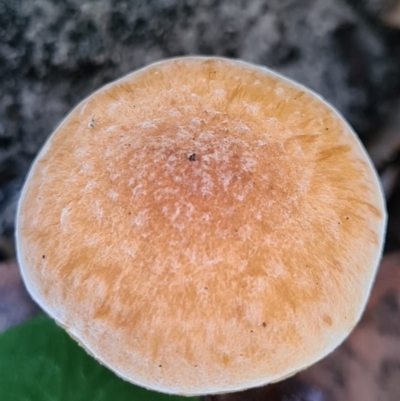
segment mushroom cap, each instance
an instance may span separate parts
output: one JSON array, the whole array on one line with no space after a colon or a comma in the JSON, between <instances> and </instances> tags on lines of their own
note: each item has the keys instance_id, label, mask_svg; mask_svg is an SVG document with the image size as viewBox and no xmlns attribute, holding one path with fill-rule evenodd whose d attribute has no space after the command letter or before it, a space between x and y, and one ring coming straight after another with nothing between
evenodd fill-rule
<instances>
[{"instance_id":1,"label":"mushroom cap","mask_svg":"<svg viewBox=\"0 0 400 401\"><path fill-rule=\"evenodd\" d=\"M235 391L278 381L318 361L341 343L359 320L370 291L382 251L386 217L383 195L374 168L356 135L338 113L314 92L264 68L224 58L190 57L160 61L103 87L78 105L52 134L31 168L20 198L16 234L18 257L25 285L37 303L75 338L87 351L125 380L162 392L192 395Z\"/></svg>"}]
</instances>

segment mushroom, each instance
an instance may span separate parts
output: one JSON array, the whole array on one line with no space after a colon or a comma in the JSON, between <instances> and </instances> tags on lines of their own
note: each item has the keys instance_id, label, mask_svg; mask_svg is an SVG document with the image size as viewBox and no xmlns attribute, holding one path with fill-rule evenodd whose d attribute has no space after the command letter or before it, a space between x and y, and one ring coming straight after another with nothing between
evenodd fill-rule
<instances>
[{"instance_id":1,"label":"mushroom","mask_svg":"<svg viewBox=\"0 0 400 401\"><path fill-rule=\"evenodd\" d=\"M154 63L100 89L77 106L48 139L29 172L19 201L16 234L19 265L27 288L35 301L93 356L125 380L160 392L190 395L232 392L281 380L320 360L338 346L355 326L365 307L381 255L386 221L385 203L376 173L362 145L342 116L314 92L265 68L240 61L208 57L184 57Z\"/></svg>"}]
</instances>

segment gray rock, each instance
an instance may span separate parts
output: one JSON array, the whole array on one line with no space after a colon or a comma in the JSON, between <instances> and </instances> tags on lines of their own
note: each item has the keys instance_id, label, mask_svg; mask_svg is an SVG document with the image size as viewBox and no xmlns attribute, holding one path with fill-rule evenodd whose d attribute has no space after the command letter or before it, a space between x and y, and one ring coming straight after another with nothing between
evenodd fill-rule
<instances>
[{"instance_id":1,"label":"gray rock","mask_svg":"<svg viewBox=\"0 0 400 401\"><path fill-rule=\"evenodd\" d=\"M189 54L217 55L240 58L268 66L299 81L320 93L341 111L365 140L375 129L398 96L400 85L399 41L394 42L393 35L343 0L149 0L0 0L0 233L12 235L15 204L21 183L37 151L60 121L76 103L100 86L132 70L161 58Z\"/></svg>"}]
</instances>

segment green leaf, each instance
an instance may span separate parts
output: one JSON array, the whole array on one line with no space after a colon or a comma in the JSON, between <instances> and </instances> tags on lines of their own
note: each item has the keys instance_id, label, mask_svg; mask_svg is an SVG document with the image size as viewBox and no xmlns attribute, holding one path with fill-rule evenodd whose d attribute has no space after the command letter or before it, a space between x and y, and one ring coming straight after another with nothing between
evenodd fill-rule
<instances>
[{"instance_id":1,"label":"green leaf","mask_svg":"<svg viewBox=\"0 0 400 401\"><path fill-rule=\"evenodd\" d=\"M159 401L200 400L196 398L189 398L161 394L138 387L124 381L118 377L91 357L59 327L47 316L41 315L0 334L0 401L7 401L148 401Z\"/></svg>"}]
</instances>

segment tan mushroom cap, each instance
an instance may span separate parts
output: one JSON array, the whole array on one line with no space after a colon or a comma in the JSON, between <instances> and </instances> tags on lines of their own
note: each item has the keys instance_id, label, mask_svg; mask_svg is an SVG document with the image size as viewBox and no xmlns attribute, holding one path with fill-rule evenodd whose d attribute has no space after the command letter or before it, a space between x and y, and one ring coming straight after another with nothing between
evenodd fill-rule
<instances>
[{"instance_id":1,"label":"tan mushroom cap","mask_svg":"<svg viewBox=\"0 0 400 401\"><path fill-rule=\"evenodd\" d=\"M341 116L318 96L303 87L264 68L237 61L218 58L187 57L158 62L104 87L78 105L50 137L31 169L20 200L16 234L20 266L27 287L34 299L92 355L126 380L161 392L191 395L234 391L277 381L316 362L340 344L359 319L366 302L381 255L386 219L384 201L376 174L360 142Z\"/></svg>"}]
</instances>

